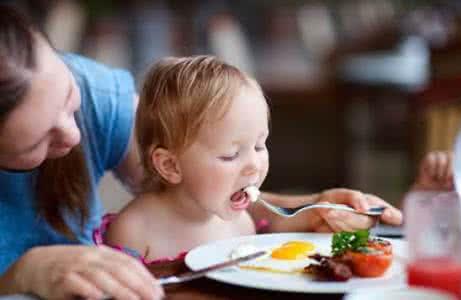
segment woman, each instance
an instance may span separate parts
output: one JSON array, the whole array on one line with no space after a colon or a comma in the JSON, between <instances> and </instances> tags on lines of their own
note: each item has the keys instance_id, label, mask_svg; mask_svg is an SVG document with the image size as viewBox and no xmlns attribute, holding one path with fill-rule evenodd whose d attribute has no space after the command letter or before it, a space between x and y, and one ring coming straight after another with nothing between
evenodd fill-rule
<instances>
[{"instance_id":1,"label":"woman","mask_svg":"<svg viewBox=\"0 0 461 300\"><path fill-rule=\"evenodd\" d=\"M106 293L117 299L159 299L162 295L162 290L149 272L137 261L123 254L104 247L72 246L56 246L75 244L90 244L92 230L99 222L102 209L96 195L96 185L106 169L114 169L120 178L136 178L136 173L131 152L127 152L134 109L133 101L135 93L132 77L127 73L116 70L110 70L82 58L68 55L59 57L39 32L11 9L1 6L0 12L0 134L0 190L0 273L4 273L0 280L0 294L31 292L47 299L66 299L76 295L86 298L101 299Z\"/></svg>"},{"instance_id":2,"label":"woman","mask_svg":"<svg viewBox=\"0 0 461 300\"><path fill-rule=\"evenodd\" d=\"M87 59L73 55L58 55L40 32L11 8L0 5L0 135L0 246L0 294L30 292L45 298L68 298L72 296L98 299L108 294L117 299L158 299L163 293L157 282L139 262L123 254L104 247L93 247L91 241L91 232L100 222L102 210L97 193L97 185L106 170L111 170L133 191L142 178L131 135L136 98L132 76L123 71L110 69ZM315 195L292 197L282 197L267 194L264 198L277 204L284 202L294 206L306 202L336 202L348 204L359 209L366 209L369 204L377 203L390 206L383 216L383 221L396 224L401 222L401 213L376 197L345 189L333 189ZM353 218L343 218L340 211L320 210L306 212L306 222L300 230L323 231L350 230L369 227L374 223L370 218L357 215ZM257 206L255 214L268 218L267 211Z\"/></svg>"}]
</instances>

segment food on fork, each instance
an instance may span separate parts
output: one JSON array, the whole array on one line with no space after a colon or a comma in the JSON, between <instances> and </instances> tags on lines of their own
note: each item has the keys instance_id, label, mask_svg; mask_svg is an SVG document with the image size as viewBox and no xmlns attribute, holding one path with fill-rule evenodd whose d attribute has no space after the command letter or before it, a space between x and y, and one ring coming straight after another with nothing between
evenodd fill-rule
<instances>
[{"instance_id":1,"label":"food on fork","mask_svg":"<svg viewBox=\"0 0 461 300\"><path fill-rule=\"evenodd\" d=\"M258 188L254 186L247 186L246 188L242 189L241 189L233 194L232 195L230 199L231 201L231 208L237 211L241 211L247 209L250 204L257 201L260 193Z\"/></svg>"},{"instance_id":2,"label":"food on fork","mask_svg":"<svg viewBox=\"0 0 461 300\"><path fill-rule=\"evenodd\" d=\"M332 240L332 256L313 255L309 257L320 263L310 265L305 268L305 273L313 274L318 280L337 281L343 281L347 280L351 277L347 273L360 277L378 277L383 275L391 265L393 256L391 243L382 239L370 237L367 229L354 232L342 232L334 234ZM346 271L348 267L350 272Z\"/></svg>"},{"instance_id":3,"label":"food on fork","mask_svg":"<svg viewBox=\"0 0 461 300\"><path fill-rule=\"evenodd\" d=\"M249 198L251 202L255 202L258 200L260 193L259 189L255 186L249 186L245 188L244 191Z\"/></svg>"}]
</instances>

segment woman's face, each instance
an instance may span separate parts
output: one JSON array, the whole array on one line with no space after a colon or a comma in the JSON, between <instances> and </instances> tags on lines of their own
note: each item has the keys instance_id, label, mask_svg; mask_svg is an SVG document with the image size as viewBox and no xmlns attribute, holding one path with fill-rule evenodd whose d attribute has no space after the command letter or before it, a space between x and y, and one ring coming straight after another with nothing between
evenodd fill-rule
<instances>
[{"instance_id":1,"label":"woman's face","mask_svg":"<svg viewBox=\"0 0 461 300\"><path fill-rule=\"evenodd\" d=\"M80 132L76 124L74 113L80 108L80 97L79 90L70 71L51 48L38 37L37 48L37 56L38 66L32 75L31 84L23 100L10 114L0 129L0 168L12 170L29 170L37 167L46 159L51 159L61 157L69 153L71 149L80 142Z\"/></svg>"}]
</instances>

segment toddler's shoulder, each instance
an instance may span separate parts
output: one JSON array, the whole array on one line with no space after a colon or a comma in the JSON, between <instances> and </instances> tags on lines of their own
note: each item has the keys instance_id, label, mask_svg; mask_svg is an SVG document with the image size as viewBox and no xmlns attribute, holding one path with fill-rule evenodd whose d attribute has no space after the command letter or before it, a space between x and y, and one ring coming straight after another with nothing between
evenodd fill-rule
<instances>
[{"instance_id":1,"label":"toddler's shoulder","mask_svg":"<svg viewBox=\"0 0 461 300\"><path fill-rule=\"evenodd\" d=\"M121 244L126 245L138 249L139 247L145 240L144 236L146 231L145 217L143 217L143 211L138 209L132 209L132 202L123 209L117 214L117 217L113 219L107 229L105 236L108 243L113 244ZM135 245L138 247L133 247Z\"/></svg>"}]
</instances>

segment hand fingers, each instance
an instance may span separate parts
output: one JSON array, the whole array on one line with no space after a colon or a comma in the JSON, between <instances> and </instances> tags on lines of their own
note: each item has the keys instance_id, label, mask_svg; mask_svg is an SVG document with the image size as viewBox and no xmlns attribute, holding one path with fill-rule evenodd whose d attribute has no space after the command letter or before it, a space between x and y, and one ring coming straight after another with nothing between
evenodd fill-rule
<instances>
[{"instance_id":1,"label":"hand fingers","mask_svg":"<svg viewBox=\"0 0 461 300\"><path fill-rule=\"evenodd\" d=\"M328 203L328 202L344 204L348 205L360 211L365 211L374 206L385 206L386 209L381 217L382 221L389 224L398 225L402 224L402 216L401 212L382 199L374 195L361 193L362 192L346 189L334 189L322 193L318 202L319 203ZM366 216L346 212L342 212L335 210L319 210L318 213L328 224L330 228L336 231L344 229L361 229L370 228L374 223L374 219ZM340 215L329 215L330 211Z\"/></svg>"},{"instance_id":2,"label":"hand fingers","mask_svg":"<svg viewBox=\"0 0 461 300\"><path fill-rule=\"evenodd\" d=\"M452 183L453 179L453 155L450 151L448 154L447 152L446 159L447 159L444 177L445 185Z\"/></svg>"},{"instance_id":3,"label":"hand fingers","mask_svg":"<svg viewBox=\"0 0 461 300\"><path fill-rule=\"evenodd\" d=\"M330 231L338 232L343 231L354 231L360 229L367 229L374 225L375 221L374 219L370 217L349 212L332 209L319 209L318 213L321 215L324 221L328 226L327 226ZM321 228L326 230L328 228Z\"/></svg>"},{"instance_id":4,"label":"hand fingers","mask_svg":"<svg viewBox=\"0 0 461 300\"><path fill-rule=\"evenodd\" d=\"M444 179L446 172L448 160L448 158L445 154L445 153L441 151L436 151L438 152L435 152L436 159L435 170L435 179L439 181L441 181Z\"/></svg>"},{"instance_id":5,"label":"hand fingers","mask_svg":"<svg viewBox=\"0 0 461 300\"><path fill-rule=\"evenodd\" d=\"M160 283L157 279L153 285L154 289L154 299L163 299L165 296L163 288Z\"/></svg>"},{"instance_id":6,"label":"hand fingers","mask_svg":"<svg viewBox=\"0 0 461 300\"><path fill-rule=\"evenodd\" d=\"M141 263L134 258L123 253L104 246L88 247L67 266L68 273L75 273L79 274L105 293L113 297L121 299L127 298L128 299L158 299L163 296L163 291L156 282L152 275L143 267Z\"/></svg>"},{"instance_id":7,"label":"hand fingers","mask_svg":"<svg viewBox=\"0 0 461 300\"><path fill-rule=\"evenodd\" d=\"M444 182L443 187L445 190L453 190L454 188L454 181L453 176L449 176L451 177L448 177L446 181Z\"/></svg>"},{"instance_id":8,"label":"hand fingers","mask_svg":"<svg viewBox=\"0 0 461 300\"><path fill-rule=\"evenodd\" d=\"M317 212L321 217L324 223L320 226L318 226L316 231L319 232L337 232L338 228L333 220L331 220L335 218L334 214L332 217L332 209L321 208L317 208ZM327 202L322 202L325 203L329 203Z\"/></svg>"},{"instance_id":9,"label":"hand fingers","mask_svg":"<svg viewBox=\"0 0 461 300\"><path fill-rule=\"evenodd\" d=\"M366 194L366 196L371 207L372 206L385 206L386 208L380 218L383 222L388 224L395 225L401 225L403 220L402 212L377 196L369 194Z\"/></svg>"},{"instance_id":10,"label":"hand fingers","mask_svg":"<svg viewBox=\"0 0 461 300\"><path fill-rule=\"evenodd\" d=\"M386 208L380 218L383 222L388 224L397 226L402 224L403 220L402 212L395 208L390 206L391 207Z\"/></svg>"},{"instance_id":11,"label":"hand fingers","mask_svg":"<svg viewBox=\"0 0 461 300\"><path fill-rule=\"evenodd\" d=\"M144 266L139 261L123 253L118 252L108 248L110 251L111 260L104 260L105 264L104 269L120 282L124 286L133 291L136 291L142 299L152 299L154 296L158 298L163 296L163 290L157 282ZM118 260L118 263L112 263L117 260Z\"/></svg>"},{"instance_id":12,"label":"hand fingers","mask_svg":"<svg viewBox=\"0 0 461 300\"><path fill-rule=\"evenodd\" d=\"M425 172L431 178L435 178L437 173L436 169L437 161L437 154L434 152L430 152L425 158L422 163L421 166L420 173L424 174Z\"/></svg>"},{"instance_id":13,"label":"hand fingers","mask_svg":"<svg viewBox=\"0 0 461 300\"><path fill-rule=\"evenodd\" d=\"M368 200L368 196L362 193L355 193L357 194L353 194L351 198L350 197L349 205L356 209L357 210L363 212L368 211L370 208L370 203Z\"/></svg>"},{"instance_id":14,"label":"hand fingers","mask_svg":"<svg viewBox=\"0 0 461 300\"><path fill-rule=\"evenodd\" d=\"M375 220L371 217L357 214L349 212L335 210L329 211L329 217L327 221L330 225L330 227L335 228L335 231L355 231L361 229L367 229L371 227L375 224Z\"/></svg>"},{"instance_id":15,"label":"hand fingers","mask_svg":"<svg viewBox=\"0 0 461 300\"><path fill-rule=\"evenodd\" d=\"M322 194L320 199L318 203L326 202L344 204L348 205L360 211L365 211L369 209L369 206L366 198L364 194L358 191L347 189L333 189L322 193Z\"/></svg>"},{"instance_id":16,"label":"hand fingers","mask_svg":"<svg viewBox=\"0 0 461 300\"><path fill-rule=\"evenodd\" d=\"M53 298L69 299L73 297L77 296L81 297L85 299L103 299L104 295L103 291L98 288L87 280L83 278L77 273L69 273L62 281L58 290L60 293L65 291L66 295L54 295Z\"/></svg>"},{"instance_id":17,"label":"hand fingers","mask_svg":"<svg viewBox=\"0 0 461 300\"><path fill-rule=\"evenodd\" d=\"M333 229L326 223L324 223L320 225L315 228L315 232L322 233L329 233L333 232Z\"/></svg>"},{"instance_id":18,"label":"hand fingers","mask_svg":"<svg viewBox=\"0 0 461 300\"><path fill-rule=\"evenodd\" d=\"M421 172L425 173L436 182L442 183L444 184L448 179L451 175L452 171L452 153L444 151L435 151L429 153L426 157L422 164L422 170Z\"/></svg>"},{"instance_id":19,"label":"hand fingers","mask_svg":"<svg viewBox=\"0 0 461 300\"><path fill-rule=\"evenodd\" d=\"M143 281L137 272L130 271L129 264L128 265L115 267L115 268L107 266L106 270L124 286L137 293L143 299L151 299L155 295L157 299L163 292L160 286L153 280L151 280L147 283Z\"/></svg>"},{"instance_id":20,"label":"hand fingers","mask_svg":"<svg viewBox=\"0 0 461 300\"><path fill-rule=\"evenodd\" d=\"M154 279L151 273L143 266L141 262L134 258L121 252L115 250L109 247L103 246L99 246L97 247L103 250L106 257L104 261L117 260L120 264L125 265L130 269L134 271L141 277L140 279L146 284L152 284ZM107 266L110 268L117 268L117 264L111 264Z\"/></svg>"},{"instance_id":21,"label":"hand fingers","mask_svg":"<svg viewBox=\"0 0 461 300\"><path fill-rule=\"evenodd\" d=\"M82 275L85 279L91 282L95 285L107 295L110 295L111 298L119 299L136 300L141 298L132 290L119 282L115 277L105 271L101 269L95 270L86 270ZM142 298L145 299L150 299L148 298Z\"/></svg>"}]
</instances>

